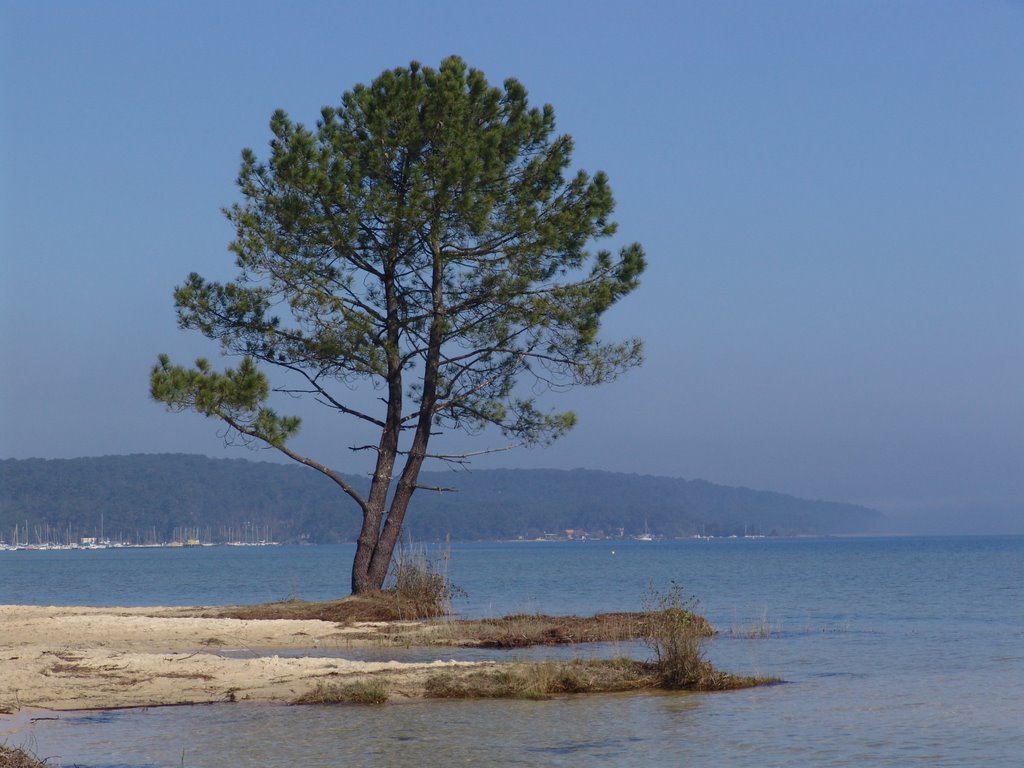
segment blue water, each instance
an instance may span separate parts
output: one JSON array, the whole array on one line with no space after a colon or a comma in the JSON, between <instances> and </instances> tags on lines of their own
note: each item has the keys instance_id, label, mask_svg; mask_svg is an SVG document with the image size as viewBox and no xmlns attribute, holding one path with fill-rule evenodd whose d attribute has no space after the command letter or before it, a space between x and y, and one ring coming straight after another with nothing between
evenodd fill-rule
<instances>
[{"instance_id":1,"label":"blue water","mask_svg":"<svg viewBox=\"0 0 1024 768\"><path fill-rule=\"evenodd\" d=\"M488 616L516 612L584 613L637 609L652 586L663 592L673 580L698 597L720 634L707 646L710 659L730 672L779 675L787 685L719 694L644 694L580 697L541 702L428 702L373 708L295 708L242 704L69 715L36 724L9 741L28 739L38 754L85 766L360 765L541 765L930 766L1020 766L1024 760L1024 537L1003 538L776 539L667 542L452 544L449 565L452 580L469 592L455 607L463 615ZM0 553L0 602L47 604L208 604L336 597L346 591L352 548L340 546Z\"/></svg>"}]
</instances>

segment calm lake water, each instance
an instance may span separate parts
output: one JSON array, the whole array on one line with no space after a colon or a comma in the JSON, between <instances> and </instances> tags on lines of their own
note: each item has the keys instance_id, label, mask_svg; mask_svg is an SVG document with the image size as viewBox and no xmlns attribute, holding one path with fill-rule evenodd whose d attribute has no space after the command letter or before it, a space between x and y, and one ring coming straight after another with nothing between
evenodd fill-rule
<instances>
[{"instance_id":1,"label":"calm lake water","mask_svg":"<svg viewBox=\"0 0 1024 768\"><path fill-rule=\"evenodd\" d=\"M233 704L61 715L59 720L36 722L6 738L69 765L122 767L221 766L625 765L678 766L1021 766L1024 754L1024 537L1003 538L776 539L668 542L452 544L450 562L451 578L469 593L455 606L463 615L492 616L514 612L587 613L637 609L651 586L664 592L673 580L695 595L721 634L707 645L710 659L730 672L778 675L786 685L720 694L639 694L567 698L541 702L429 702L372 708L323 708ZM297 596L313 600L346 593L351 546L0 553L0 603L128 605L254 602Z\"/></svg>"}]
</instances>

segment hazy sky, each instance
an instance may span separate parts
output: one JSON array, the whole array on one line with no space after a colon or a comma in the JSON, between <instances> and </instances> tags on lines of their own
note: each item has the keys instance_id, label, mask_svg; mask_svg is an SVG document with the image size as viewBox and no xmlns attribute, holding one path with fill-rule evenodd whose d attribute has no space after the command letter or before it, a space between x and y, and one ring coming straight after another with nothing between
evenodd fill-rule
<instances>
[{"instance_id":1,"label":"hazy sky","mask_svg":"<svg viewBox=\"0 0 1024 768\"><path fill-rule=\"evenodd\" d=\"M577 430L551 448L496 454L473 466L595 468L692 478L872 505L909 527L1024 532L1024 4L1017 2L462 2L0 2L2 149L0 172L0 459L177 451L270 460L270 453L223 447L213 421L168 413L148 399L148 372L160 351L183 363L213 350L200 336L177 330L170 292L191 270L219 280L233 277L229 227L219 208L238 199L234 183L243 146L266 156L269 116L279 106L309 124L346 89L414 59L435 67L446 54L458 53L495 83L516 76L537 102L554 105L559 130L574 135L578 167L608 172L618 203L619 243L642 241L650 262L642 287L608 316L606 336L638 335L646 339L646 364L611 386L548 397L543 403L579 413ZM342 470L361 471L366 461L346 449L360 438L337 416L298 407L306 420L297 447ZM482 435L464 446L501 446L500 435Z\"/></svg>"}]
</instances>

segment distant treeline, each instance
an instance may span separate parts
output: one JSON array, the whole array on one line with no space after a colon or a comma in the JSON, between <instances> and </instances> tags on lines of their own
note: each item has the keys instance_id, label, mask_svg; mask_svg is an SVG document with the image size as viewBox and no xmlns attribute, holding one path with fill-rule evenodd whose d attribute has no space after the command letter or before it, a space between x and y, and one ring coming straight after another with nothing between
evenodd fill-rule
<instances>
[{"instance_id":1,"label":"distant treeline","mask_svg":"<svg viewBox=\"0 0 1024 768\"><path fill-rule=\"evenodd\" d=\"M167 454L118 456L64 460L0 460L0 537L10 541L15 525L23 542L45 537L55 541L101 535L114 540L139 542L171 540L185 530L207 540L271 538L284 542L334 542L355 540L360 522L357 506L328 479L307 467L233 459L213 459L196 455ZM804 500L782 494L716 485L701 481L587 470L478 470L469 472L423 473L420 484L456 488L454 492L417 491L404 529L415 541L529 538L570 529L609 536L649 533L657 536L839 534L877 531L884 519L877 511L849 504ZM366 478L350 477L354 486L366 488Z\"/></svg>"}]
</instances>

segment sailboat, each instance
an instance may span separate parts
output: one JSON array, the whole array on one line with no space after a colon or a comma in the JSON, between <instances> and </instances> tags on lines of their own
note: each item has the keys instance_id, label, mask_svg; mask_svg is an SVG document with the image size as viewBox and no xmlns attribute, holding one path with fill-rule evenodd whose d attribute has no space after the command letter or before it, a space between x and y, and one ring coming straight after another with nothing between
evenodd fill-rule
<instances>
[{"instance_id":1,"label":"sailboat","mask_svg":"<svg viewBox=\"0 0 1024 768\"><path fill-rule=\"evenodd\" d=\"M640 534L634 537L635 540L640 541L654 541L654 537L649 531L648 523L645 518L645 530L643 534Z\"/></svg>"}]
</instances>

